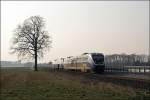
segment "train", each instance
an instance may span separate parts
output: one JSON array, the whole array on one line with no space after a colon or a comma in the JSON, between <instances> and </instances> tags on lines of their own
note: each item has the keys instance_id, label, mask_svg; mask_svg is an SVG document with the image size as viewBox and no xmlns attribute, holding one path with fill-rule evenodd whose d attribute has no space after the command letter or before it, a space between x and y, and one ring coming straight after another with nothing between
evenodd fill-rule
<instances>
[{"instance_id":1,"label":"train","mask_svg":"<svg viewBox=\"0 0 150 100\"><path fill-rule=\"evenodd\" d=\"M59 65L57 65L63 67L63 69L68 70L72 70L84 72L90 72L99 73L103 73L105 68L104 57L103 53L84 53L79 56L75 57L68 57L66 61L65 61Z\"/></svg>"}]
</instances>

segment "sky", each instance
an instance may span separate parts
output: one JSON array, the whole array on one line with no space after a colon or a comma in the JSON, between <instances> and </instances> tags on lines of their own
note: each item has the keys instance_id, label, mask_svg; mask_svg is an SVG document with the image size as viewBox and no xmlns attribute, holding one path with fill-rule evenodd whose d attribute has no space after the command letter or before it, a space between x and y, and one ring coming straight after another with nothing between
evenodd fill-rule
<instances>
[{"instance_id":1,"label":"sky","mask_svg":"<svg viewBox=\"0 0 150 100\"><path fill-rule=\"evenodd\" d=\"M52 38L52 47L49 51L45 52L45 57L39 60L41 62L47 62L55 60L53 59L58 59L62 57L66 58L68 56L77 56L85 52L100 52L105 54L111 54L118 53L116 54L125 53L130 54L134 53L139 54L149 54L149 1L1 1L1 60L17 61L17 56L9 54L13 35L13 31L17 26L18 24L22 24L24 20L32 16L39 15L45 19L46 25L46 29L49 33Z\"/></svg>"}]
</instances>

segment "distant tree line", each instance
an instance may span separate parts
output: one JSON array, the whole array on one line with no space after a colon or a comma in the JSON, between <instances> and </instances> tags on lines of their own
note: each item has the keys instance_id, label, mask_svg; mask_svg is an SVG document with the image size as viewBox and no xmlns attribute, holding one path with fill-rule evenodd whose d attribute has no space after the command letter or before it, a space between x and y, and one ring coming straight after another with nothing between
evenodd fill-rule
<instances>
[{"instance_id":1,"label":"distant tree line","mask_svg":"<svg viewBox=\"0 0 150 100\"><path fill-rule=\"evenodd\" d=\"M105 55L105 65L108 66L117 66L115 67L120 66L120 67L123 66L150 66L150 62L149 57L148 55L144 55L143 53L143 55L131 54L130 55L126 54L113 54L111 55Z\"/></svg>"}]
</instances>

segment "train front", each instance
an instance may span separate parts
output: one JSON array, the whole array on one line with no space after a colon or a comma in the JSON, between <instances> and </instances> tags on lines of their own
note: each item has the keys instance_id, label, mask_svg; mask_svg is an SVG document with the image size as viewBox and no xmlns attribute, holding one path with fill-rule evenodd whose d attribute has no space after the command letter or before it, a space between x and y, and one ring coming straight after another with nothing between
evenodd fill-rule
<instances>
[{"instance_id":1,"label":"train front","mask_svg":"<svg viewBox=\"0 0 150 100\"><path fill-rule=\"evenodd\" d=\"M97 73L103 73L105 68L104 59L104 55L101 53L92 53L91 55L93 62L93 71Z\"/></svg>"}]
</instances>

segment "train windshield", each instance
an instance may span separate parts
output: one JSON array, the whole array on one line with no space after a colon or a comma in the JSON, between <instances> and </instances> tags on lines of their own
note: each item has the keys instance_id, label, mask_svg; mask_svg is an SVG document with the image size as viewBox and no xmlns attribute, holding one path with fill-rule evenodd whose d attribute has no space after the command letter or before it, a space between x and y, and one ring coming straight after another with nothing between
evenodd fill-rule
<instances>
[{"instance_id":1,"label":"train windshield","mask_svg":"<svg viewBox=\"0 0 150 100\"><path fill-rule=\"evenodd\" d=\"M102 64L104 61L104 56L100 54L92 54L92 57L95 64Z\"/></svg>"}]
</instances>

